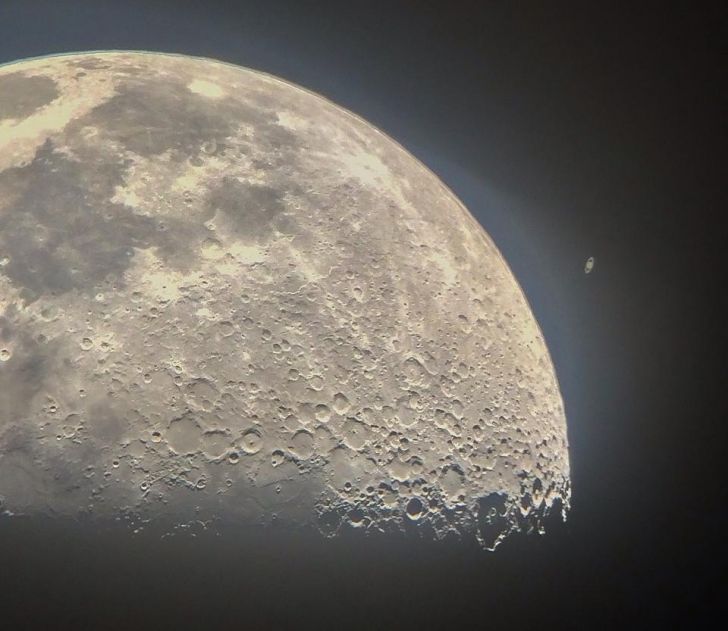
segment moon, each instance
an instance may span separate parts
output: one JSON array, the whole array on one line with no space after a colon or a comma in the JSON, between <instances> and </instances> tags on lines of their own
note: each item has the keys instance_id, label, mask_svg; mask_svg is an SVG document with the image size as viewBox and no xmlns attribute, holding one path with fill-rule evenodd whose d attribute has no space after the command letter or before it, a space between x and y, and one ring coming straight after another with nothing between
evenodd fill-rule
<instances>
[{"instance_id":1,"label":"moon","mask_svg":"<svg viewBox=\"0 0 728 631\"><path fill-rule=\"evenodd\" d=\"M493 241L455 195L417 159L371 124L318 95L268 74L212 60L171 54L117 51L60 55L21 61L0 68L0 493L4 515L56 516L164 525L172 531L192 522L318 529L325 537L356 529L372 532L411 531L430 538L475 537L490 550L515 531L543 531L548 514L566 515L571 495L565 411L548 349L524 294Z\"/></svg>"}]
</instances>

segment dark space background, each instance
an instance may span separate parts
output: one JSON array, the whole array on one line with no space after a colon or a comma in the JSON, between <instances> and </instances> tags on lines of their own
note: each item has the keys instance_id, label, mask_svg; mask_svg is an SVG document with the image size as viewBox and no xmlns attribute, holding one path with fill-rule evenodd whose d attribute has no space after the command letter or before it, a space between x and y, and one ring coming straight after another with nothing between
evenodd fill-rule
<instances>
[{"instance_id":1,"label":"dark space background","mask_svg":"<svg viewBox=\"0 0 728 631\"><path fill-rule=\"evenodd\" d=\"M139 49L207 56L270 72L319 93L362 116L404 145L447 183L491 234L525 291L546 338L561 385L568 419L573 489L571 518L544 536L517 536L490 555L461 540L435 543L414 538L290 538L275 532L168 539L30 519L0 520L0 624L4 629L289 628L549 629L702 628L727 608L726 508L725 371L719 256L726 235L718 229L725 210L724 99L726 56L720 50L726 25L720 7L697 3L673 11L668 3L536 3L430 1L310 2L158 1L3 0L0 4L0 63L52 53L100 49ZM583 273L588 256L597 259L592 274Z\"/></svg>"}]
</instances>

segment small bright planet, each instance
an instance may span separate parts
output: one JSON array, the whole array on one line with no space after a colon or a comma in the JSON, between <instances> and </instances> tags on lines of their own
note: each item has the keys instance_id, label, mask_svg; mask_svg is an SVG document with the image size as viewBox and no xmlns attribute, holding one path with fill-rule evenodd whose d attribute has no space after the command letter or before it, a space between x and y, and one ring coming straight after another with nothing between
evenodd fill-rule
<instances>
[{"instance_id":1,"label":"small bright planet","mask_svg":"<svg viewBox=\"0 0 728 631\"><path fill-rule=\"evenodd\" d=\"M361 118L317 95L273 76L209 59L141 52L92 52L26 60L0 67L0 493L5 520L15 515L55 516L178 527L191 522L317 530L329 537L353 528L371 532L413 531L427 537L474 536L489 550L514 531L542 531L548 514L567 515L570 489L566 423L559 387L544 339L521 289L499 251L479 223L437 177L397 143Z\"/></svg>"}]
</instances>

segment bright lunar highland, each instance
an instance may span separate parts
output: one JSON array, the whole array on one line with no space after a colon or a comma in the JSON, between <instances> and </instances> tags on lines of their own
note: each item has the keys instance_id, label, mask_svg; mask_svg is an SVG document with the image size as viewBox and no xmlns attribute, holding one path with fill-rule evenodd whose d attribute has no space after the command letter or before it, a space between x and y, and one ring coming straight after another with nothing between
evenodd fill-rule
<instances>
[{"instance_id":1,"label":"bright lunar highland","mask_svg":"<svg viewBox=\"0 0 728 631\"><path fill-rule=\"evenodd\" d=\"M398 144L359 117L313 93L266 74L207 59L138 52L95 52L32 59L0 67L0 513L68 517L181 527L192 522L318 529L327 536L349 529L416 532L436 539L455 534L474 536L491 550L513 530L541 530L548 514L566 515L570 490L566 424L561 394L544 339L520 288L499 251L477 221L438 178Z\"/></svg>"}]
</instances>

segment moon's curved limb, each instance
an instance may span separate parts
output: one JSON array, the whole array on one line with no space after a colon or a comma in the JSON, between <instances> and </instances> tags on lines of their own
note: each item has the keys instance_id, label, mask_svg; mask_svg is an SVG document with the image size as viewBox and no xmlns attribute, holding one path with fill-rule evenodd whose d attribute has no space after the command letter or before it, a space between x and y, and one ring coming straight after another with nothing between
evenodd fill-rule
<instances>
[{"instance_id":1,"label":"moon's curved limb","mask_svg":"<svg viewBox=\"0 0 728 631\"><path fill-rule=\"evenodd\" d=\"M541 528L544 515L569 506L569 469L564 409L545 342L520 288L493 242L447 187L400 146L357 116L306 90L261 73L205 59L147 53L101 52L33 59L0 68L0 491L8 512L115 515L179 522L189 519L315 525L329 535L347 527L389 531L415 524L439 538L453 531L474 533L491 548L515 528Z\"/></svg>"}]
</instances>

